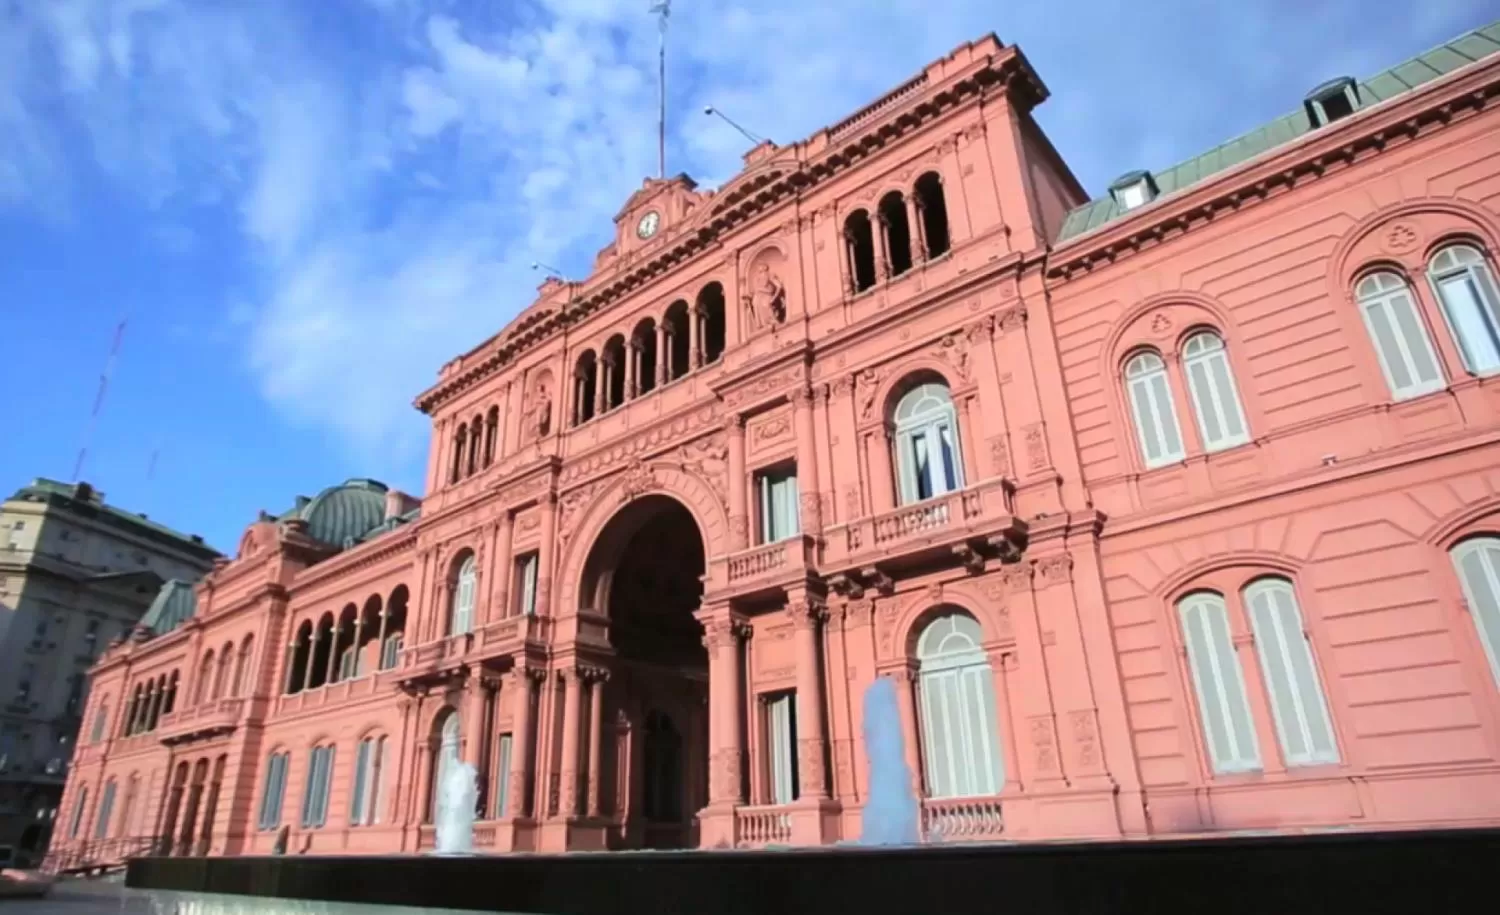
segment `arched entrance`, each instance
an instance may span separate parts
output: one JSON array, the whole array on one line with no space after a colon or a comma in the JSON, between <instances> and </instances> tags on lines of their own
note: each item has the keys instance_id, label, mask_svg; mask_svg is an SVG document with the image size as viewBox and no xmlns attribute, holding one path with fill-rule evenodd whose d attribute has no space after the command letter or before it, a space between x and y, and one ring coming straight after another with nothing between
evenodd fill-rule
<instances>
[{"instance_id":1,"label":"arched entrance","mask_svg":"<svg viewBox=\"0 0 1500 915\"><path fill-rule=\"evenodd\" d=\"M706 561L704 541L695 518L679 501L664 495L646 495L626 505L604 526L585 563L580 595L584 608L608 617L610 642L615 652L605 698L604 719L617 723L602 735L600 779L603 811L611 820L610 844L622 848L668 848L696 846L696 812L706 805L708 768L707 663L701 628L694 616L700 605Z\"/></svg>"}]
</instances>

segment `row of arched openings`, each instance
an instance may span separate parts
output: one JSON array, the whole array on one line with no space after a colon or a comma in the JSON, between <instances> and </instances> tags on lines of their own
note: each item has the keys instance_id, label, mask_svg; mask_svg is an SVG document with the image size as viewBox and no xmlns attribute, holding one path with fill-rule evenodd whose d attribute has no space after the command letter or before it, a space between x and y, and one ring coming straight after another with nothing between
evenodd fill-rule
<instances>
[{"instance_id":1,"label":"row of arched openings","mask_svg":"<svg viewBox=\"0 0 1500 915\"><path fill-rule=\"evenodd\" d=\"M157 727L161 716L174 712L179 684L179 672L175 670L168 673L164 673L144 682L138 682L133 688L122 719L121 737L153 732Z\"/></svg>"},{"instance_id":2,"label":"row of arched openings","mask_svg":"<svg viewBox=\"0 0 1500 915\"><path fill-rule=\"evenodd\" d=\"M454 483L489 467L495 459L499 434L500 412L498 406L492 406L483 414L476 414L471 420L460 423L455 433L449 476L449 482Z\"/></svg>"},{"instance_id":3,"label":"row of arched openings","mask_svg":"<svg viewBox=\"0 0 1500 915\"><path fill-rule=\"evenodd\" d=\"M573 374L572 423L575 427L682 377L693 370L717 362L724 352L726 337L725 293L722 284L716 281L702 287L691 306L684 298L671 302L660 317L644 317L627 334L617 333L607 339L597 354L593 348L584 350L576 359Z\"/></svg>"},{"instance_id":4,"label":"row of arched openings","mask_svg":"<svg viewBox=\"0 0 1500 915\"><path fill-rule=\"evenodd\" d=\"M244 696L250 691L252 674L251 661L253 650L253 635L246 635L237 650L231 641L226 641L218 651L211 649L206 652L200 663L196 684L195 705L220 699Z\"/></svg>"},{"instance_id":5,"label":"row of arched openings","mask_svg":"<svg viewBox=\"0 0 1500 915\"><path fill-rule=\"evenodd\" d=\"M918 177L909 194L892 190L879 199L873 214L863 208L852 211L844 220L844 273L851 293L857 294L871 288L881 281L896 278L911 270L918 261L938 258L950 250L951 240L942 180L938 172L927 172Z\"/></svg>"},{"instance_id":6,"label":"row of arched openings","mask_svg":"<svg viewBox=\"0 0 1500 915\"><path fill-rule=\"evenodd\" d=\"M344 606L336 618L332 612L326 612L315 621L305 618L297 627L290 646L285 693L292 694L363 676L372 669L383 671L396 668L403 645L410 591L404 584L395 587L387 599L372 594L361 608L352 602Z\"/></svg>"}]
</instances>

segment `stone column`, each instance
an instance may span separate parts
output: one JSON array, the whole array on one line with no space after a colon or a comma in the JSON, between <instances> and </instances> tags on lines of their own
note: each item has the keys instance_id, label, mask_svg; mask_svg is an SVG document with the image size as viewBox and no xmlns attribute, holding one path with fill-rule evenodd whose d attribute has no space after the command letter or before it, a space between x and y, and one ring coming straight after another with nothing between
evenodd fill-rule
<instances>
[{"instance_id":1,"label":"stone column","mask_svg":"<svg viewBox=\"0 0 1500 915\"><path fill-rule=\"evenodd\" d=\"M699 305L695 302L689 309L689 372L702 367L702 332L703 314Z\"/></svg>"},{"instance_id":2,"label":"stone column","mask_svg":"<svg viewBox=\"0 0 1500 915\"><path fill-rule=\"evenodd\" d=\"M800 799L824 799L829 796L826 781L825 705L819 662L819 626L826 618L826 608L820 597L805 593L792 595L786 610L794 626L794 655L796 666L796 699Z\"/></svg>"},{"instance_id":3,"label":"stone column","mask_svg":"<svg viewBox=\"0 0 1500 915\"><path fill-rule=\"evenodd\" d=\"M601 767L602 763L603 724L602 714L604 695L604 686L608 678L608 672L601 668L590 668L589 673L590 693L586 815L594 819L600 816Z\"/></svg>"},{"instance_id":4,"label":"stone column","mask_svg":"<svg viewBox=\"0 0 1500 915\"><path fill-rule=\"evenodd\" d=\"M731 552L745 549L748 544L748 518L746 502L746 481L744 423L743 417L736 413L724 418L723 425L727 442L729 548Z\"/></svg>"},{"instance_id":5,"label":"stone column","mask_svg":"<svg viewBox=\"0 0 1500 915\"><path fill-rule=\"evenodd\" d=\"M923 207L914 191L905 195L909 223L913 265L919 264L926 260L927 248L925 236L925 225L922 218Z\"/></svg>"},{"instance_id":6,"label":"stone column","mask_svg":"<svg viewBox=\"0 0 1500 915\"><path fill-rule=\"evenodd\" d=\"M796 438L796 455L799 492L800 528L803 532L817 536L821 535L823 526L820 492L821 488L812 405L812 391L798 386L792 393Z\"/></svg>"},{"instance_id":7,"label":"stone column","mask_svg":"<svg viewBox=\"0 0 1500 915\"><path fill-rule=\"evenodd\" d=\"M509 596L514 563L512 558L514 529L514 518L508 509L502 512L497 539L497 545L492 563L492 567L494 571L490 602L491 608L488 615L490 620L498 620L510 616L511 601Z\"/></svg>"},{"instance_id":8,"label":"stone column","mask_svg":"<svg viewBox=\"0 0 1500 915\"><path fill-rule=\"evenodd\" d=\"M641 352L638 340L633 335L627 344L626 352L627 358L625 389L625 397L627 401L635 398L638 393L639 365Z\"/></svg>"},{"instance_id":9,"label":"stone column","mask_svg":"<svg viewBox=\"0 0 1500 915\"><path fill-rule=\"evenodd\" d=\"M606 396L608 386L608 369L609 363L602 355L595 362L595 405L594 414L596 418L604 413L607 401Z\"/></svg>"},{"instance_id":10,"label":"stone column","mask_svg":"<svg viewBox=\"0 0 1500 915\"><path fill-rule=\"evenodd\" d=\"M871 432L867 440L870 472L870 496L875 514L892 510L896 505L898 485L893 472L891 431L888 425L883 422Z\"/></svg>"},{"instance_id":11,"label":"stone column","mask_svg":"<svg viewBox=\"0 0 1500 915\"><path fill-rule=\"evenodd\" d=\"M889 279L891 275L891 261L889 251L888 226L887 221L877 206L875 213L871 220L873 238L875 245L877 281Z\"/></svg>"},{"instance_id":12,"label":"stone column","mask_svg":"<svg viewBox=\"0 0 1500 915\"><path fill-rule=\"evenodd\" d=\"M557 530L557 504L556 495L549 491L540 498L541 517L541 538L538 549L538 576L535 595L535 612L537 616L552 616L550 605L550 589L555 570L552 567Z\"/></svg>"},{"instance_id":13,"label":"stone column","mask_svg":"<svg viewBox=\"0 0 1500 915\"><path fill-rule=\"evenodd\" d=\"M922 769L921 734L915 699L915 692L918 675L916 670L904 666L890 674L895 683L898 697L898 707L904 739L904 753L912 778L912 788L918 798L926 796L925 785Z\"/></svg>"},{"instance_id":14,"label":"stone column","mask_svg":"<svg viewBox=\"0 0 1500 915\"><path fill-rule=\"evenodd\" d=\"M532 740L532 714L533 684L536 672L523 667L511 672L511 683L517 705L514 716L514 731L509 792L509 808L506 812L511 818L519 818L528 816L527 791L534 751Z\"/></svg>"},{"instance_id":15,"label":"stone column","mask_svg":"<svg viewBox=\"0 0 1500 915\"><path fill-rule=\"evenodd\" d=\"M843 243L841 247L841 267L843 271L844 283L846 295L854 295L857 291L857 273L854 237L846 228L839 233Z\"/></svg>"},{"instance_id":16,"label":"stone column","mask_svg":"<svg viewBox=\"0 0 1500 915\"><path fill-rule=\"evenodd\" d=\"M656 325L657 346L656 380L658 388L665 385L668 381L670 376L670 362L671 336L664 318Z\"/></svg>"},{"instance_id":17,"label":"stone column","mask_svg":"<svg viewBox=\"0 0 1500 915\"><path fill-rule=\"evenodd\" d=\"M701 619L704 629L703 641L709 656L709 737L710 756L708 792L711 806L732 806L744 801L742 778L743 758L741 717L743 708L741 657L741 639L747 631L745 624L734 616L727 604L703 612Z\"/></svg>"},{"instance_id":18,"label":"stone column","mask_svg":"<svg viewBox=\"0 0 1500 915\"><path fill-rule=\"evenodd\" d=\"M560 797L557 816L568 818L575 816L577 812L578 758L578 742L581 726L580 716L581 694L580 672L575 668L566 668L560 672L563 681L564 699L564 711L561 740L561 752Z\"/></svg>"}]
</instances>

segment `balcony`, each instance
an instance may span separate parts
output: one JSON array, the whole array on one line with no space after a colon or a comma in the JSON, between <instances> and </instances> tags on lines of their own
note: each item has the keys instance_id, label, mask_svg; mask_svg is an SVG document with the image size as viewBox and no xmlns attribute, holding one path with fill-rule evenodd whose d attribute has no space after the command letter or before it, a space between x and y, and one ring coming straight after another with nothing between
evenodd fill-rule
<instances>
[{"instance_id":1,"label":"balcony","mask_svg":"<svg viewBox=\"0 0 1500 915\"><path fill-rule=\"evenodd\" d=\"M553 622L550 618L533 615L517 615L490 623L479 629L478 650L483 657L491 657L513 653L528 645L544 646L551 636Z\"/></svg>"},{"instance_id":2,"label":"balcony","mask_svg":"<svg viewBox=\"0 0 1500 915\"><path fill-rule=\"evenodd\" d=\"M1009 561L1017 558L1026 541L1027 524L1013 515L1013 485L1004 479L992 479L945 495L827 528L822 561L822 572L856 587L881 581L885 568L920 564L946 558L960 562L975 572L983 571L987 560Z\"/></svg>"},{"instance_id":3,"label":"balcony","mask_svg":"<svg viewBox=\"0 0 1500 915\"><path fill-rule=\"evenodd\" d=\"M792 841L792 810L789 806L775 805L760 806L745 806L734 809L735 846L739 848L759 848L771 845L786 845Z\"/></svg>"},{"instance_id":4,"label":"balcony","mask_svg":"<svg viewBox=\"0 0 1500 915\"><path fill-rule=\"evenodd\" d=\"M802 535L736 552L714 562L722 568L717 578L726 582L728 591L740 596L764 589L772 589L806 579L815 569L818 541L810 535Z\"/></svg>"},{"instance_id":5,"label":"balcony","mask_svg":"<svg viewBox=\"0 0 1500 915\"><path fill-rule=\"evenodd\" d=\"M277 715L296 713L300 711L338 705L345 701L367 697L378 693L392 691L399 676L396 670L390 669L359 676L281 696L276 697L274 708Z\"/></svg>"},{"instance_id":6,"label":"balcony","mask_svg":"<svg viewBox=\"0 0 1500 915\"><path fill-rule=\"evenodd\" d=\"M176 711L163 715L154 733L161 743L171 745L220 736L232 732L237 725L245 706L245 700L241 698L223 698L202 703L195 707Z\"/></svg>"},{"instance_id":7,"label":"balcony","mask_svg":"<svg viewBox=\"0 0 1500 915\"><path fill-rule=\"evenodd\" d=\"M1003 822L1000 799L996 797L971 797L965 798L922 799L921 804L921 825L923 840L931 842L980 841L993 841L1003 837Z\"/></svg>"}]
</instances>

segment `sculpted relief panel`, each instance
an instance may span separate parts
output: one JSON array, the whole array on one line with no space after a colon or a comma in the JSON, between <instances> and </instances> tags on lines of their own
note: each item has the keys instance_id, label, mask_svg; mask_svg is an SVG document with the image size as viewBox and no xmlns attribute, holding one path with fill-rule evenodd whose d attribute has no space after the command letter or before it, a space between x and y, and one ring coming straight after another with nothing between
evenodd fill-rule
<instances>
[{"instance_id":1,"label":"sculpted relief panel","mask_svg":"<svg viewBox=\"0 0 1500 915\"><path fill-rule=\"evenodd\" d=\"M784 324L788 315L787 291L782 278L786 258L780 249L773 245L759 252L751 259L743 287L745 291L742 302L746 315L746 324L751 334Z\"/></svg>"}]
</instances>

